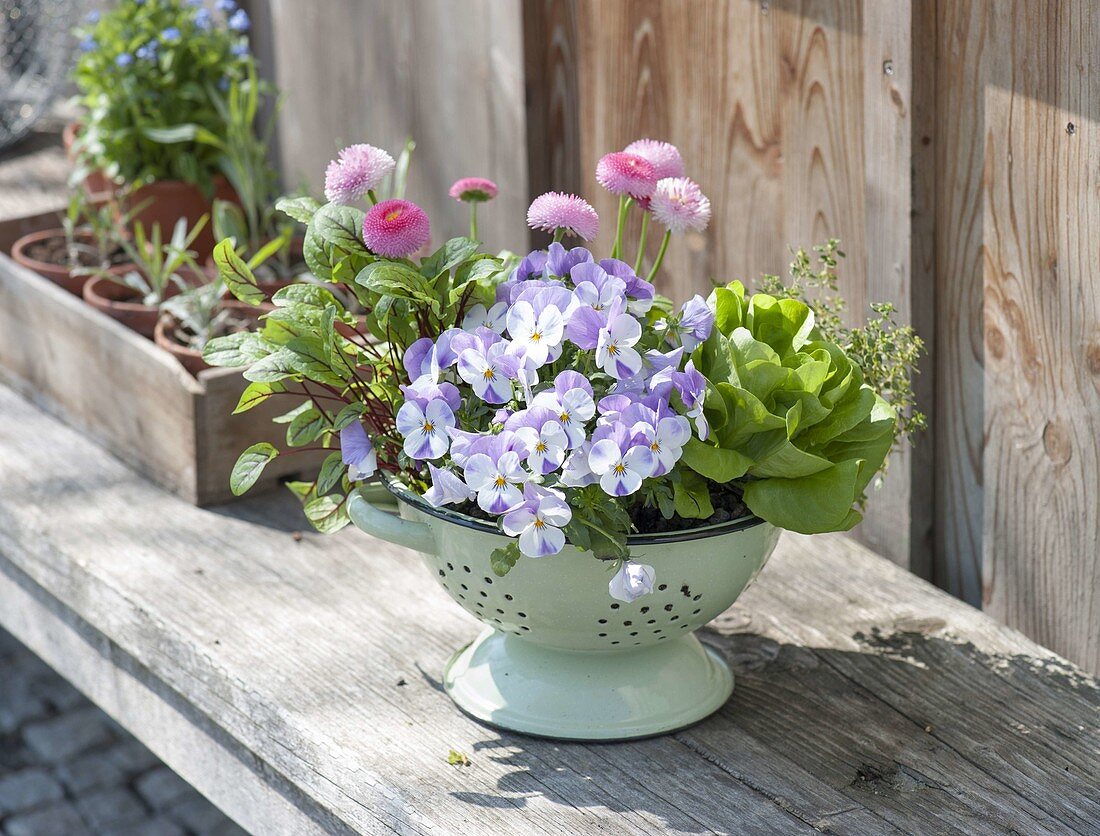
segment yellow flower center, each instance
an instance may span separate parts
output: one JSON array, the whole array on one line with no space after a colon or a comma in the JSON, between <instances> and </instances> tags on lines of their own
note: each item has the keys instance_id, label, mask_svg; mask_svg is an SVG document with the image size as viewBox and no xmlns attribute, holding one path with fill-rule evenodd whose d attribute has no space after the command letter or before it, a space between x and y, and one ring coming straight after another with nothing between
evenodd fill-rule
<instances>
[{"instance_id":1,"label":"yellow flower center","mask_svg":"<svg viewBox=\"0 0 1100 836\"><path fill-rule=\"evenodd\" d=\"M495 373L493 368L489 367L484 370L483 375L484 380L491 380L495 379Z\"/></svg>"},{"instance_id":2,"label":"yellow flower center","mask_svg":"<svg viewBox=\"0 0 1100 836\"><path fill-rule=\"evenodd\" d=\"M394 221L400 218L402 214L402 209L394 209L389 212L384 216L384 220L388 222Z\"/></svg>"},{"instance_id":3,"label":"yellow flower center","mask_svg":"<svg viewBox=\"0 0 1100 836\"><path fill-rule=\"evenodd\" d=\"M545 527L545 522L540 518L536 518L533 524L536 529L541 529Z\"/></svg>"},{"instance_id":4,"label":"yellow flower center","mask_svg":"<svg viewBox=\"0 0 1100 836\"><path fill-rule=\"evenodd\" d=\"M541 441L536 443L535 449L537 453L545 453L548 449L545 443Z\"/></svg>"},{"instance_id":5,"label":"yellow flower center","mask_svg":"<svg viewBox=\"0 0 1100 836\"><path fill-rule=\"evenodd\" d=\"M426 433L431 433L434 428L433 423L426 421L423 426L423 431Z\"/></svg>"},{"instance_id":6,"label":"yellow flower center","mask_svg":"<svg viewBox=\"0 0 1100 836\"><path fill-rule=\"evenodd\" d=\"M608 345L607 350L608 354L613 356L617 354L618 350L616 344L612 343Z\"/></svg>"},{"instance_id":7,"label":"yellow flower center","mask_svg":"<svg viewBox=\"0 0 1100 836\"><path fill-rule=\"evenodd\" d=\"M623 463L620 462L613 467L615 474L621 476L626 473L626 469Z\"/></svg>"},{"instance_id":8,"label":"yellow flower center","mask_svg":"<svg viewBox=\"0 0 1100 836\"><path fill-rule=\"evenodd\" d=\"M570 421L570 413L563 411L559 416L559 421L562 423L566 423Z\"/></svg>"},{"instance_id":9,"label":"yellow flower center","mask_svg":"<svg viewBox=\"0 0 1100 836\"><path fill-rule=\"evenodd\" d=\"M502 475L498 475L494 481L494 485L497 489L506 487L507 481Z\"/></svg>"},{"instance_id":10,"label":"yellow flower center","mask_svg":"<svg viewBox=\"0 0 1100 836\"><path fill-rule=\"evenodd\" d=\"M660 452L661 448L660 447L660 443L657 441L653 441L650 446L652 451L656 452Z\"/></svg>"},{"instance_id":11,"label":"yellow flower center","mask_svg":"<svg viewBox=\"0 0 1100 836\"><path fill-rule=\"evenodd\" d=\"M542 336L540 332L536 331L532 333L530 338L532 342L539 342Z\"/></svg>"}]
</instances>

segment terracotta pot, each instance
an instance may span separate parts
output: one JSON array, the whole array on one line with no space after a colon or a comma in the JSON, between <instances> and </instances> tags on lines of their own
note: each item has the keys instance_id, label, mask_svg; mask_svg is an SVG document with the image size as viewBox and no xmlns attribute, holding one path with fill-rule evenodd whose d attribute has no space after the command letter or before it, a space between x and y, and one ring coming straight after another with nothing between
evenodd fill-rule
<instances>
[{"instance_id":1,"label":"terracotta pot","mask_svg":"<svg viewBox=\"0 0 1100 836\"><path fill-rule=\"evenodd\" d=\"M140 221L148 235L154 224L159 224L163 240L168 240L179 218L186 218L189 227L193 227L204 214L209 215L212 211L212 200L205 197L198 187L182 181L164 180L151 183L138 188L124 198L123 202L126 207L136 207L148 200L148 205L137 212L131 222ZM191 247L197 253L197 260L201 263L210 257L215 243L208 217L208 222ZM239 199L235 191L224 177L219 176L214 179L214 198L239 204Z\"/></svg>"},{"instance_id":2,"label":"terracotta pot","mask_svg":"<svg viewBox=\"0 0 1100 836\"><path fill-rule=\"evenodd\" d=\"M94 203L108 200L114 195L114 183L100 170L93 170L87 176L82 184L84 189ZM66 125L62 133L63 146L68 160L75 165L77 161L73 147L81 127L81 123L73 121Z\"/></svg>"},{"instance_id":3,"label":"terracotta pot","mask_svg":"<svg viewBox=\"0 0 1100 836\"><path fill-rule=\"evenodd\" d=\"M153 338L159 314L159 307L142 304L138 301L139 295L136 291L100 275L86 282L83 288L83 298L88 304L148 338ZM176 295L179 291L175 285L170 285L166 293L167 298ZM132 270L133 266L129 264L128 269Z\"/></svg>"},{"instance_id":4,"label":"terracotta pot","mask_svg":"<svg viewBox=\"0 0 1100 836\"><path fill-rule=\"evenodd\" d=\"M156 344L173 355L189 373L196 377L202 370L211 368L203 359L200 351L181 344L169 334L169 330L174 324L174 318L166 314L157 319L153 337ZM226 301L222 307L232 309L245 316L255 319L269 310L274 309L273 305L252 306L236 301Z\"/></svg>"},{"instance_id":5,"label":"terracotta pot","mask_svg":"<svg viewBox=\"0 0 1100 836\"><path fill-rule=\"evenodd\" d=\"M74 295L81 296L84 285L89 277L85 275L74 275L73 269L68 266L55 264L34 259L26 253L36 244L56 238L64 239L65 231L59 228L34 232L17 239L12 248L12 258L18 263L57 284ZM128 269L128 265L117 265L107 270L119 276ZM78 233L77 237L84 241L92 242L93 238L90 234Z\"/></svg>"}]
</instances>

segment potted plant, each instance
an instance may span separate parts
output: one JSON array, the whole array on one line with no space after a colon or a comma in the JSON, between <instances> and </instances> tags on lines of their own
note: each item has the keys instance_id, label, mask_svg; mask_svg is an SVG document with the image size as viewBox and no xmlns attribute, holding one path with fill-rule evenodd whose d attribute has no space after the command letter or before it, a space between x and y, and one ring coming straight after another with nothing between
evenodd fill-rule
<instances>
[{"instance_id":1,"label":"potted plant","mask_svg":"<svg viewBox=\"0 0 1100 836\"><path fill-rule=\"evenodd\" d=\"M862 330L842 327L833 298L809 305L814 284L832 288L837 245L823 246L819 271L799 252L791 285L753 294L734 281L676 307L653 288L670 240L675 234L706 228L711 207L697 184L685 177L679 153L667 143L643 141L601 159L596 179L621 198L612 257L600 259L584 247L565 248L563 237L595 238L600 219L578 196L548 192L530 204L528 223L553 235L551 246L518 259L481 253L475 241L456 237L425 258L410 258L429 237L428 219L408 201L373 202L368 211L330 203L313 211L305 239L319 278L352 287L367 314L352 316L323 287L294 286L275 293L275 309L258 330L209 341L204 355L211 364L245 366L250 385L241 407L282 395L302 400L288 415L287 451L260 443L243 452L232 475L232 489L242 493L275 456L331 449L314 481L290 483L317 529L333 532L347 523L421 553L431 572L463 608L486 624L484 632L450 659L442 679L458 707L482 721L521 732L570 739L622 739L657 734L693 723L717 709L731 693L732 677L724 660L693 637L694 631L730 606L765 564L783 528L806 533L847 530L857 523L868 488L902 429L897 412L910 406L909 375L920 343L909 329L892 325L888 309ZM666 229L658 256L644 272L644 240L628 264L624 234L630 211ZM251 283L245 264L230 262L234 287L246 297ZM496 189L467 183L458 199L481 201Z\"/></svg>"},{"instance_id":2,"label":"potted plant","mask_svg":"<svg viewBox=\"0 0 1100 836\"><path fill-rule=\"evenodd\" d=\"M97 271L120 272L125 269L126 256L118 240L112 211L108 206L91 202L83 191L73 191L66 213L61 218L61 227L32 232L16 240L12 247L12 257L18 263L52 281L72 293L79 296L89 275Z\"/></svg>"},{"instance_id":3,"label":"potted plant","mask_svg":"<svg viewBox=\"0 0 1100 836\"><path fill-rule=\"evenodd\" d=\"M120 242L130 262L124 271L101 271L85 282L82 296L88 304L152 340L162 304L167 299L185 289L203 283L204 276L195 260L196 254L191 247L206 225L207 217L203 215L189 231L185 217L177 220L170 241L163 242L160 226L155 223L148 239L141 221L135 221L133 239Z\"/></svg>"},{"instance_id":4,"label":"potted plant","mask_svg":"<svg viewBox=\"0 0 1100 836\"><path fill-rule=\"evenodd\" d=\"M177 294L164 300L160 305L161 314L154 329L154 342L173 355L189 373L197 377L199 372L210 367L202 358L203 347L213 338L238 332L254 326L259 315L272 306L261 308L224 298L225 287L218 279L195 287L187 287Z\"/></svg>"},{"instance_id":5,"label":"potted plant","mask_svg":"<svg viewBox=\"0 0 1100 836\"><path fill-rule=\"evenodd\" d=\"M219 155L215 147L188 137L225 135L226 124L214 101L219 90L249 76L252 63L246 35L250 25L246 12L227 0L215 4L216 10L182 0L123 0L108 11L92 13L86 25L78 30L81 52L74 75L86 113L70 133L79 168L74 177L79 180L95 172L114 184L124 206L143 206L134 216L149 230L155 223L168 230L182 217L193 227L201 216L210 213L213 197L235 201L234 191L221 172ZM203 260L212 250L213 238L208 230L194 244Z\"/></svg>"}]
</instances>

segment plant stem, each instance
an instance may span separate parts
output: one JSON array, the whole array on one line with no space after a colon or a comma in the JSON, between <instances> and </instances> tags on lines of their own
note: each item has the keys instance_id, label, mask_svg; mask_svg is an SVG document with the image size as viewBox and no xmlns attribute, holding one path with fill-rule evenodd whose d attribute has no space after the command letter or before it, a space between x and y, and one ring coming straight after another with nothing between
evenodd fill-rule
<instances>
[{"instance_id":1,"label":"plant stem","mask_svg":"<svg viewBox=\"0 0 1100 836\"><path fill-rule=\"evenodd\" d=\"M553 243L560 243L564 237L566 230L560 227L555 230L553 237Z\"/></svg>"},{"instance_id":2,"label":"plant stem","mask_svg":"<svg viewBox=\"0 0 1100 836\"><path fill-rule=\"evenodd\" d=\"M477 202L470 202L471 219L470 230L471 232L470 236L472 240L477 241L478 237L477 208Z\"/></svg>"},{"instance_id":3,"label":"plant stem","mask_svg":"<svg viewBox=\"0 0 1100 836\"><path fill-rule=\"evenodd\" d=\"M636 260L633 269L635 274L639 273L641 269L647 243L650 214L647 210L643 215L642 223Z\"/></svg>"},{"instance_id":4,"label":"plant stem","mask_svg":"<svg viewBox=\"0 0 1100 836\"><path fill-rule=\"evenodd\" d=\"M372 205L379 203L377 197L373 189L368 190L368 197Z\"/></svg>"},{"instance_id":5,"label":"plant stem","mask_svg":"<svg viewBox=\"0 0 1100 836\"><path fill-rule=\"evenodd\" d=\"M651 269L647 277L647 281L653 283L655 277L664 259L671 236L671 230L666 230L661 243L657 256Z\"/></svg>"},{"instance_id":6,"label":"plant stem","mask_svg":"<svg viewBox=\"0 0 1100 836\"><path fill-rule=\"evenodd\" d=\"M620 197L615 240L611 252L611 258L619 258L622 251L622 238L629 209L634 200L624 195Z\"/></svg>"}]
</instances>

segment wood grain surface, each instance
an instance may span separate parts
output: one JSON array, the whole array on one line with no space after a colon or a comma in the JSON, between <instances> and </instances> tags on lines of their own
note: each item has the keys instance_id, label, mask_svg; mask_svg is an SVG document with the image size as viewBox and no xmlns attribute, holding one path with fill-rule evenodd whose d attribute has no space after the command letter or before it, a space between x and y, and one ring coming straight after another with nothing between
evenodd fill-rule
<instances>
[{"instance_id":1,"label":"wood grain surface","mask_svg":"<svg viewBox=\"0 0 1100 836\"><path fill-rule=\"evenodd\" d=\"M459 714L439 688L440 671L450 652L474 635L478 626L436 585L414 554L349 530L332 537L296 532L306 526L292 497L274 495L214 510L195 509L141 479L76 433L0 388L0 622L77 682L103 682L87 673L106 661L118 671L119 686L90 694L216 803L254 832L545 833L1090 833L1100 819L1099 685L1070 663L841 536L786 536L756 585L701 635L729 659L737 678L733 699L712 718L689 730L653 740L613 745L560 744L491 730ZM28 607L56 619L56 630L23 617ZM471 767L448 766L450 748L468 754Z\"/></svg>"}]
</instances>

